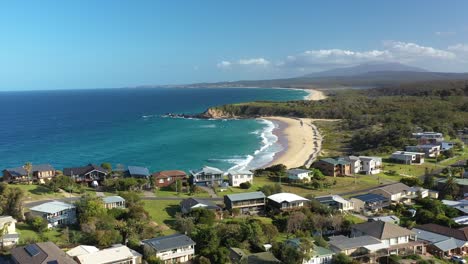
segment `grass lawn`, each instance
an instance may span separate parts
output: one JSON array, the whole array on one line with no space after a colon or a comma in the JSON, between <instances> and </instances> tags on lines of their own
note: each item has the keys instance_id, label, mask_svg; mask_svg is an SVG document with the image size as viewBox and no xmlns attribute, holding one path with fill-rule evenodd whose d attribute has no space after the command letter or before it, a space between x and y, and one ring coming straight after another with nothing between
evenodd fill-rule
<instances>
[{"instance_id":1,"label":"grass lawn","mask_svg":"<svg viewBox=\"0 0 468 264\"><path fill-rule=\"evenodd\" d=\"M356 224L357 224L361 223L366 222L366 221L360 218L353 215L348 214L344 216L344 219L349 220Z\"/></svg>"},{"instance_id":2,"label":"grass lawn","mask_svg":"<svg viewBox=\"0 0 468 264\"><path fill-rule=\"evenodd\" d=\"M62 229L60 228L54 228L50 229L42 234L42 236L30 227L28 224L24 223L17 223L16 225L16 229L17 231L20 235L20 244L24 244L28 242L29 241L50 241L60 246L63 246L68 244L62 237Z\"/></svg>"},{"instance_id":3,"label":"grass lawn","mask_svg":"<svg viewBox=\"0 0 468 264\"><path fill-rule=\"evenodd\" d=\"M167 235L172 234L176 232L173 228L176 213L180 211L179 205L180 201L170 201L148 200L144 200L144 207L149 213L152 218L157 224L161 226L164 234Z\"/></svg>"},{"instance_id":4,"label":"grass lawn","mask_svg":"<svg viewBox=\"0 0 468 264\"><path fill-rule=\"evenodd\" d=\"M340 156L349 151L349 142L351 138L351 131L345 131L340 128L342 122L338 121L322 121L318 120L313 122L318 128L320 132L324 138L322 148L322 155L331 156Z\"/></svg>"},{"instance_id":5,"label":"grass lawn","mask_svg":"<svg viewBox=\"0 0 468 264\"><path fill-rule=\"evenodd\" d=\"M50 199L54 199L68 197L68 194L62 193L57 193L52 191L48 188L42 185L32 184L13 184L10 186L15 187L17 187L21 189L25 192L25 199L31 201Z\"/></svg>"},{"instance_id":6,"label":"grass lawn","mask_svg":"<svg viewBox=\"0 0 468 264\"><path fill-rule=\"evenodd\" d=\"M209 193L205 192L206 191L201 191L192 195L191 195L188 193L178 193L174 191L167 189L160 189L154 191L156 197L179 197L183 198L196 197L210 197Z\"/></svg>"}]
</instances>

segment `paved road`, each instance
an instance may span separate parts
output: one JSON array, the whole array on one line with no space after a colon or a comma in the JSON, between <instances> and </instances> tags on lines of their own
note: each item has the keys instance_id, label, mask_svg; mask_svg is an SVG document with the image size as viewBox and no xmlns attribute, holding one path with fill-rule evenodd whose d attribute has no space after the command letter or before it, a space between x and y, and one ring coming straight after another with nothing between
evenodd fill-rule
<instances>
[{"instance_id":1,"label":"paved road","mask_svg":"<svg viewBox=\"0 0 468 264\"><path fill-rule=\"evenodd\" d=\"M68 203L77 201L80 197L69 197L67 198L53 199L36 201L32 201L26 202L24 203L27 208L31 208L31 207L39 205L43 203L54 201L57 201L68 202ZM159 201L157 200L164 201L180 201L188 197L141 197L142 200L154 200ZM214 201L221 201L224 199L222 198L201 198L199 199Z\"/></svg>"}]
</instances>

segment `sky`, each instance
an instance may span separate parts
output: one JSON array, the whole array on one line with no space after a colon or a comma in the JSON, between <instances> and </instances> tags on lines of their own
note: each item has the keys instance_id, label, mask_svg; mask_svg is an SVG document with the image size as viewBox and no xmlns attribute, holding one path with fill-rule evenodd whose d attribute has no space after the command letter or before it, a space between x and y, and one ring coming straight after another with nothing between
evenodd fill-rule
<instances>
[{"instance_id":1,"label":"sky","mask_svg":"<svg viewBox=\"0 0 468 264\"><path fill-rule=\"evenodd\" d=\"M468 72L468 1L458 0L373 1L369 0L351 1L295 1L247 0L225 1L190 1L174 0L168 1L80 0L57 0L0 1L0 90L78 89L126 87L145 85L177 84L291 77L328 69L375 61L403 63L433 71L456 72Z\"/></svg>"}]
</instances>

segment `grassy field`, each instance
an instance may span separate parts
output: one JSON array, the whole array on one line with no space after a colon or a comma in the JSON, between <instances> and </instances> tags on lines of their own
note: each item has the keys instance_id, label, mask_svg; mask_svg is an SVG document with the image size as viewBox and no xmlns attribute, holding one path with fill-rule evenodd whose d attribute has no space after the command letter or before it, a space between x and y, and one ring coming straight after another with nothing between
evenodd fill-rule
<instances>
[{"instance_id":1,"label":"grassy field","mask_svg":"<svg viewBox=\"0 0 468 264\"><path fill-rule=\"evenodd\" d=\"M42 233L42 235L41 235L34 230L28 225L25 223L17 223L16 225L16 229L17 231L20 235L20 244L24 244L30 241L50 241L55 243L60 246L69 244L63 239L62 235L62 229L60 228L54 228Z\"/></svg>"},{"instance_id":2,"label":"grassy field","mask_svg":"<svg viewBox=\"0 0 468 264\"><path fill-rule=\"evenodd\" d=\"M48 188L42 185L30 184L14 184L10 185L13 187L17 187L21 189L25 192L25 199L29 201L43 200L48 199L54 199L68 197L68 194L64 193L57 193L52 191Z\"/></svg>"},{"instance_id":3,"label":"grassy field","mask_svg":"<svg viewBox=\"0 0 468 264\"><path fill-rule=\"evenodd\" d=\"M161 189L159 190L155 190L154 192L156 197L179 197L183 198L198 197L210 197L210 196L207 192L203 191L191 195L188 193L177 193L177 192L165 189Z\"/></svg>"},{"instance_id":4,"label":"grassy field","mask_svg":"<svg viewBox=\"0 0 468 264\"><path fill-rule=\"evenodd\" d=\"M180 211L179 205L180 201L167 201L145 200L144 203L144 207L149 213L152 218L162 229L164 234L167 235L175 233L176 232L172 228L174 224L175 218L176 213Z\"/></svg>"}]
</instances>

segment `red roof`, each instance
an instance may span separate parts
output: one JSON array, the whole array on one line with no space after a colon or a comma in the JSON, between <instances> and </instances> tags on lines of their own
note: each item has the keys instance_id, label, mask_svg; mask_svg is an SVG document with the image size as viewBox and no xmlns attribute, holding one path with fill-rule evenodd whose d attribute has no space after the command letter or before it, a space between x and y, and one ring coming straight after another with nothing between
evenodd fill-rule
<instances>
[{"instance_id":1,"label":"red roof","mask_svg":"<svg viewBox=\"0 0 468 264\"><path fill-rule=\"evenodd\" d=\"M176 170L167 170L165 171L161 171L153 174L154 177L156 178L160 178L177 177L186 177L187 175L184 171Z\"/></svg>"}]
</instances>

